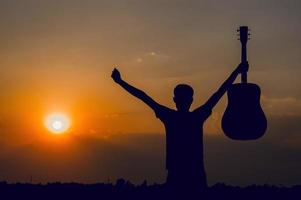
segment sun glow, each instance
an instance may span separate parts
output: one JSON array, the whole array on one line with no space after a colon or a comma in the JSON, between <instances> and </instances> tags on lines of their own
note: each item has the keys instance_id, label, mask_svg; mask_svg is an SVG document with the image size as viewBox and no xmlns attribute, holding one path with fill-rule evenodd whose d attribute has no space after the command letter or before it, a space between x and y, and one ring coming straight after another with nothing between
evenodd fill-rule
<instances>
[{"instance_id":1,"label":"sun glow","mask_svg":"<svg viewBox=\"0 0 301 200\"><path fill-rule=\"evenodd\" d=\"M46 127L51 133L56 134L60 134L64 133L69 129L71 124L70 120L65 114L59 113L52 113L46 117L45 122L44 122Z\"/></svg>"}]
</instances>

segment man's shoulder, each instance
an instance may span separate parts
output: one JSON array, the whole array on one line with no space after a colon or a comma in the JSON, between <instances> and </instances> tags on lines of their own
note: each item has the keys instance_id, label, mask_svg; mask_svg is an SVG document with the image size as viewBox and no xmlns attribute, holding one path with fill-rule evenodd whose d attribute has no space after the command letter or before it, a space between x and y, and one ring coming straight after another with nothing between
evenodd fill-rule
<instances>
[{"instance_id":1,"label":"man's shoulder","mask_svg":"<svg viewBox=\"0 0 301 200\"><path fill-rule=\"evenodd\" d=\"M167 117L168 116L174 114L172 113L176 113L176 109L175 111L174 109L161 105L155 110L156 117L162 119L166 119Z\"/></svg>"},{"instance_id":2,"label":"man's shoulder","mask_svg":"<svg viewBox=\"0 0 301 200\"><path fill-rule=\"evenodd\" d=\"M160 112L162 112L162 114L170 115L178 113L177 112L177 111L171 108L164 106L160 108Z\"/></svg>"},{"instance_id":3,"label":"man's shoulder","mask_svg":"<svg viewBox=\"0 0 301 200\"><path fill-rule=\"evenodd\" d=\"M198 117L203 116L204 119L205 117L205 119L209 117L212 113L212 109L208 106L205 104L192 111L192 115L193 114Z\"/></svg>"},{"instance_id":4,"label":"man's shoulder","mask_svg":"<svg viewBox=\"0 0 301 200\"><path fill-rule=\"evenodd\" d=\"M212 109L208 106L205 104L193 110L192 113L205 113L212 112Z\"/></svg>"}]
</instances>

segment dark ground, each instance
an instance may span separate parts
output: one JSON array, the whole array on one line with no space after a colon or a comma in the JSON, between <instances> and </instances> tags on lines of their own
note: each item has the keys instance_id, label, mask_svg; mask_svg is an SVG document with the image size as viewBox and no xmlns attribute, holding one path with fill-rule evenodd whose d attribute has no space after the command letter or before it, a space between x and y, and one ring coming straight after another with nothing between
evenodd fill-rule
<instances>
[{"instance_id":1,"label":"dark ground","mask_svg":"<svg viewBox=\"0 0 301 200\"><path fill-rule=\"evenodd\" d=\"M190 192L185 192L178 190L167 190L166 186L158 184L149 185L145 182L140 185L134 185L120 178L115 184L107 183L89 184L69 183L61 183L35 184L23 183L9 184L5 182L0 182L0 199L63 199L67 200L72 199L167 199L245 199L301 199L301 185L290 187L279 187L268 185L253 185L245 187L238 187L230 186L220 183L214 185L208 188L207 190L196 193Z\"/></svg>"}]
</instances>

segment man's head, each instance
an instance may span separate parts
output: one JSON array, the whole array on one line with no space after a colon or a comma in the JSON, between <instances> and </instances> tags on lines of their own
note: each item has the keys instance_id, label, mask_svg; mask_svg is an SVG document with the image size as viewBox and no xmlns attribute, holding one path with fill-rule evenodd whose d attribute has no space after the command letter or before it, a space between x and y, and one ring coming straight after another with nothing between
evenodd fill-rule
<instances>
[{"instance_id":1,"label":"man's head","mask_svg":"<svg viewBox=\"0 0 301 200\"><path fill-rule=\"evenodd\" d=\"M189 111L189 109L193 101L193 96L194 92L192 87L186 84L180 84L176 86L174 90L174 97L173 99L176 105L178 111Z\"/></svg>"}]
</instances>

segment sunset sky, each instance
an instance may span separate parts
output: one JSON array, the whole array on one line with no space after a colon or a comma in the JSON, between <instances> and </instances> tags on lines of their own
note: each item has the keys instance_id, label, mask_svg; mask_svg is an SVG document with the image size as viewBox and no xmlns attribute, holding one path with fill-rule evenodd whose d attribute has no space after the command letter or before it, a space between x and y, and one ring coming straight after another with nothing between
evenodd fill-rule
<instances>
[{"instance_id":1,"label":"sunset sky","mask_svg":"<svg viewBox=\"0 0 301 200\"><path fill-rule=\"evenodd\" d=\"M150 109L124 91L112 81L110 75L114 66L118 66L125 80L142 89L160 103L175 108L172 99L174 86L179 83L187 83L192 85L195 91L193 108L203 103L219 86L240 61L240 43L237 39L236 30L240 25L248 25L251 30L251 39L248 43L249 69L249 81L260 85L262 92L262 105L268 119L268 130L265 136L257 141L247 142L233 141L224 135L220 126L222 116L227 104L226 96L222 99L205 125L204 135L205 163L209 185L221 182L235 185L258 184L281 184L286 185L301 184L301 25L301 0L226 0L153 0L9 0L0 0L0 180L29 182L32 176L32 182L62 181L67 182L74 181L87 183L113 181L121 176L138 184L145 179L151 182L163 182L166 176L165 165L165 139L163 126ZM45 119L50 113L61 112L70 118L71 128L63 134L52 134L45 126Z\"/></svg>"}]
</instances>

